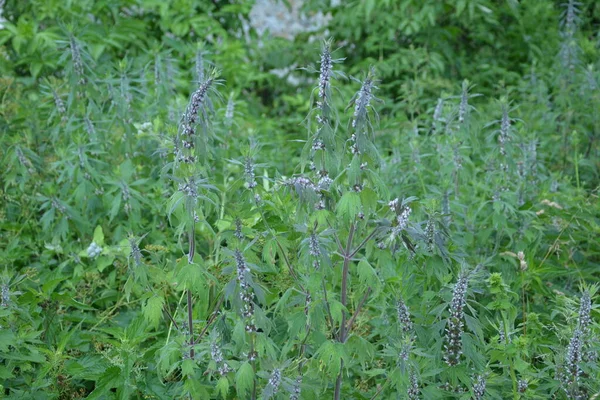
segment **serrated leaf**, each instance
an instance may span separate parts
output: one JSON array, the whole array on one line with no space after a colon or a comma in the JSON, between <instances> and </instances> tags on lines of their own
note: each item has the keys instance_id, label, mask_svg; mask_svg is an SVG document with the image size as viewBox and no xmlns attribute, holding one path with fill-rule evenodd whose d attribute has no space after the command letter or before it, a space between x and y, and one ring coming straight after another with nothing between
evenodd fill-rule
<instances>
[{"instance_id":1,"label":"serrated leaf","mask_svg":"<svg viewBox=\"0 0 600 400\"><path fill-rule=\"evenodd\" d=\"M249 393L252 388L254 384L254 371L251 365L247 362L244 362L239 368L236 374L235 381L236 389L240 397L244 398L243 394Z\"/></svg>"},{"instance_id":2,"label":"serrated leaf","mask_svg":"<svg viewBox=\"0 0 600 400\"><path fill-rule=\"evenodd\" d=\"M376 293L380 285L380 281L378 276L377 276L376 272L366 259L362 259L359 263L357 267L358 276L360 282L371 288Z\"/></svg>"},{"instance_id":3,"label":"serrated leaf","mask_svg":"<svg viewBox=\"0 0 600 400\"><path fill-rule=\"evenodd\" d=\"M159 296L155 296L148 299L144 305L143 310L142 309L145 320L149 323L149 325L155 328L159 326L158 325L162 316L162 312L164 304L164 298Z\"/></svg>"},{"instance_id":4,"label":"serrated leaf","mask_svg":"<svg viewBox=\"0 0 600 400\"><path fill-rule=\"evenodd\" d=\"M229 391L229 383L228 379L224 376L222 377L221 377L217 383L216 388L217 391L221 397L221 398L226 399Z\"/></svg>"},{"instance_id":5,"label":"serrated leaf","mask_svg":"<svg viewBox=\"0 0 600 400\"><path fill-rule=\"evenodd\" d=\"M193 377L195 368L195 362L188 358L184 360L183 360L181 364L181 370L182 374L190 378Z\"/></svg>"},{"instance_id":6,"label":"serrated leaf","mask_svg":"<svg viewBox=\"0 0 600 400\"><path fill-rule=\"evenodd\" d=\"M336 207L336 212L339 217L343 219L346 223L353 221L356 216L361 210L361 200L359 194L355 192L346 192L339 201Z\"/></svg>"}]
</instances>

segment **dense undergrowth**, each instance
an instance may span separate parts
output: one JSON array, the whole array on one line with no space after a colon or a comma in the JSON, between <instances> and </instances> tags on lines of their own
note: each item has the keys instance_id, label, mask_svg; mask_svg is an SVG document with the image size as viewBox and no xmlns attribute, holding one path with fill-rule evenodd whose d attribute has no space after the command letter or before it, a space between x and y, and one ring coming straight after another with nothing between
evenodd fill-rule
<instances>
[{"instance_id":1,"label":"dense undergrowth","mask_svg":"<svg viewBox=\"0 0 600 400\"><path fill-rule=\"evenodd\" d=\"M4 5L5 24L0 31L0 152L2 163L0 218L0 397L15 399L128 398L320 399L586 399L600 396L598 320L600 123L600 6L595 2L451 0L357 1L329 9L326 1L308 1L305 11L328 10L333 14L326 32L299 35L294 41L258 36L246 21L253 2L170 0L41 1L9 2Z\"/></svg>"}]
</instances>

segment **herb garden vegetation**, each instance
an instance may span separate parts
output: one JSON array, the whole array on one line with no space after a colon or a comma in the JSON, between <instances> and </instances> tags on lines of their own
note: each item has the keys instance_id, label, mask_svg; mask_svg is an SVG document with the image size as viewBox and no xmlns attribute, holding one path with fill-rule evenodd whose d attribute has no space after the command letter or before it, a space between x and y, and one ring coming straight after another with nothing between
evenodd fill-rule
<instances>
[{"instance_id":1,"label":"herb garden vegetation","mask_svg":"<svg viewBox=\"0 0 600 400\"><path fill-rule=\"evenodd\" d=\"M0 195L0 398L22 399L600 399L598 281L600 274L600 151L600 3L593 1L392 0L306 1L298 11L306 20L317 13L327 25L285 37L254 27L253 1L163 0L4 1L0 35Z\"/></svg>"}]
</instances>

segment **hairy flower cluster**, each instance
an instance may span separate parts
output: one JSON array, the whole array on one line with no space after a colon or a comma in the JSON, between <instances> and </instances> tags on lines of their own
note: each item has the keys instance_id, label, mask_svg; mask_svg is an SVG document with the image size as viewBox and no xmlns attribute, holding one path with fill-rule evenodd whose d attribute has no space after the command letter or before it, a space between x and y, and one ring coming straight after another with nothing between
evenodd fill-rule
<instances>
[{"instance_id":1,"label":"hairy flower cluster","mask_svg":"<svg viewBox=\"0 0 600 400\"><path fill-rule=\"evenodd\" d=\"M140 266L142 263L142 255L136 239L134 236L130 236L128 239L131 249L130 255L133 259L136 266Z\"/></svg>"},{"instance_id":2,"label":"hairy flower cluster","mask_svg":"<svg viewBox=\"0 0 600 400\"><path fill-rule=\"evenodd\" d=\"M257 185L257 183L255 179L254 163L251 157L247 157L245 161L244 168L244 172L246 177L246 181L249 189L254 189Z\"/></svg>"},{"instance_id":3,"label":"hairy flower cluster","mask_svg":"<svg viewBox=\"0 0 600 400\"><path fill-rule=\"evenodd\" d=\"M408 220L410 215L412 211L410 207L409 206L405 206L402 211L397 217L396 219L398 224L396 228L399 232L407 228L408 224Z\"/></svg>"},{"instance_id":4,"label":"hairy flower cluster","mask_svg":"<svg viewBox=\"0 0 600 400\"><path fill-rule=\"evenodd\" d=\"M566 361L566 373L564 377L565 383L569 386L577 383L582 371L581 372L580 364L582 360L583 332L578 327L574 333L567 348Z\"/></svg>"},{"instance_id":5,"label":"hairy flower cluster","mask_svg":"<svg viewBox=\"0 0 600 400\"><path fill-rule=\"evenodd\" d=\"M52 198L51 204L52 202L52 207L58 211L60 213L64 215L68 218L66 207L64 207L58 199L54 198Z\"/></svg>"},{"instance_id":6,"label":"hairy flower cluster","mask_svg":"<svg viewBox=\"0 0 600 400\"><path fill-rule=\"evenodd\" d=\"M55 104L57 111L60 115L64 115L66 113L66 109L65 105L63 101L56 91L52 88L52 92Z\"/></svg>"},{"instance_id":7,"label":"hairy flower cluster","mask_svg":"<svg viewBox=\"0 0 600 400\"><path fill-rule=\"evenodd\" d=\"M457 365L460 361L460 357L462 353L462 343L464 308L466 301L468 278L467 274L462 272L454 288L453 295L449 310L450 316L447 322L446 333L445 339L446 343L444 346L445 352L444 358L447 364L451 366Z\"/></svg>"},{"instance_id":8,"label":"hairy flower cluster","mask_svg":"<svg viewBox=\"0 0 600 400\"><path fill-rule=\"evenodd\" d=\"M395 213L399 212L398 211L398 208L400 203L398 198L396 198L394 199L388 203L388 205L391 211Z\"/></svg>"},{"instance_id":9,"label":"hairy flower cluster","mask_svg":"<svg viewBox=\"0 0 600 400\"><path fill-rule=\"evenodd\" d=\"M302 197L307 192L311 192L317 197L317 201L314 204L314 208L317 210L321 210L325 208L325 202L323 198L323 194L319 190L325 190L324 188L327 183L327 179L329 179L326 174L322 170L321 175L322 175L321 180L317 185L313 183L310 179L302 176L290 178L284 181L284 185L289 186L293 186L298 194ZM325 181L322 180L326 177Z\"/></svg>"},{"instance_id":10,"label":"hairy flower cluster","mask_svg":"<svg viewBox=\"0 0 600 400\"><path fill-rule=\"evenodd\" d=\"M408 399L411 400L417 400L419 397L419 384L417 375L415 370L414 368L410 370L409 379L409 384L407 392Z\"/></svg>"},{"instance_id":11,"label":"hairy flower cluster","mask_svg":"<svg viewBox=\"0 0 600 400\"><path fill-rule=\"evenodd\" d=\"M585 291L582 296L580 300L580 306L578 320L578 327L584 335L589 332L589 327L591 323L591 297L589 292Z\"/></svg>"},{"instance_id":12,"label":"hairy flower cluster","mask_svg":"<svg viewBox=\"0 0 600 400\"><path fill-rule=\"evenodd\" d=\"M253 294L248 277L250 270L242 253L240 250L235 250L234 256L236 265L237 275L237 279L240 290L240 298L242 301L242 313L243 317L248 319L246 326L246 331L250 332L254 332L256 329L252 321L254 314L254 309Z\"/></svg>"},{"instance_id":13,"label":"hairy flower cluster","mask_svg":"<svg viewBox=\"0 0 600 400\"><path fill-rule=\"evenodd\" d=\"M94 242L92 242L89 246L86 251L87 251L88 257L93 258L94 258L101 254L101 253L103 249Z\"/></svg>"},{"instance_id":14,"label":"hairy flower cluster","mask_svg":"<svg viewBox=\"0 0 600 400\"><path fill-rule=\"evenodd\" d=\"M486 380L484 376L482 375L478 375L473 386L473 395L474 400L481 400L485 394L486 386Z\"/></svg>"},{"instance_id":15,"label":"hairy flower cluster","mask_svg":"<svg viewBox=\"0 0 600 400\"><path fill-rule=\"evenodd\" d=\"M319 257L321 254L320 247L318 239L318 236L314 232L310 234L309 241L309 251L311 256L315 257Z\"/></svg>"},{"instance_id":16,"label":"hairy flower cluster","mask_svg":"<svg viewBox=\"0 0 600 400\"><path fill-rule=\"evenodd\" d=\"M299 400L300 398L301 390L301 386L303 378L303 377L300 373L296 378L292 387L292 389L289 400Z\"/></svg>"},{"instance_id":17,"label":"hairy flower cluster","mask_svg":"<svg viewBox=\"0 0 600 400\"><path fill-rule=\"evenodd\" d=\"M9 286L6 284L2 284L1 289L0 298L1 296L1 302L0 306L3 307L8 307L10 302L10 293Z\"/></svg>"},{"instance_id":18,"label":"hairy flower cluster","mask_svg":"<svg viewBox=\"0 0 600 400\"><path fill-rule=\"evenodd\" d=\"M84 71L80 48L75 39L74 35L69 35L69 44L71 55L73 65L73 69L75 73L79 78L79 84L85 84L85 78L83 77Z\"/></svg>"},{"instance_id":19,"label":"hairy flower cluster","mask_svg":"<svg viewBox=\"0 0 600 400\"><path fill-rule=\"evenodd\" d=\"M522 379L518 381L517 386L519 393L524 393L527 391L528 387L528 382L525 380Z\"/></svg>"},{"instance_id":20,"label":"hairy flower cluster","mask_svg":"<svg viewBox=\"0 0 600 400\"><path fill-rule=\"evenodd\" d=\"M402 299L399 299L396 304L396 308L398 320L404 332L408 332L411 331L413 326L408 308Z\"/></svg>"},{"instance_id":21,"label":"hairy flower cluster","mask_svg":"<svg viewBox=\"0 0 600 400\"><path fill-rule=\"evenodd\" d=\"M217 342L217 340L213 340L211 343L211 356L212 360L216 363L218 369L218 373L222 376L226 374L232 370L224 360L221 348Z\"/></svg>"},{"instance_id":22,"label":"hairy flower cluster","mask_svg":"<svg viewBox=\"0 0 600 400\"><path fill-rule=\"evenodd\" d=\"M19 147L15 148L15 152L20 163L23 167L27 169L29 173L33 173L36 171L33 167L33 165L29 159L27 158Z\"/></svg>"},{"instance_id":23,"label":"hairy flower cluster","mask_svg":"<svg viewBox=\"0 0 600 400\"><path fill-rule=\"evenodd\" d=\"M372 92L374 85L373 70L371 70L371 73L367 76L362 85L356 96L354 103L354 111L352 123L352 128L357 128L357 124L364 118L365 118L372 99L373 97Z\"/></svg>"},{"instance_id":24,"label":"hairy flower cluster","mask_svg":"<svg viewBox=\"0 0 600 400\"><path fill-rule=\"evenodd\" d=\"M234 236L240 240L242 240L244 237L242 230L242 221L238 218L236 218L235 223L235 229Z\"/></svg>"},{"instance_id":25,"label":"hairy flower cluster","mask_svg":"<svg viewBox=\"0 0 600 400\"><path fill-rule=\"evenodd\" d=\"M272 373L267 384L271 387L273 397L278 392L281 381L281 371L277 368L275 368L272 372Z\"/></svg>"},{"instance_id":26,"label":"hairy flower cluster","mask_svg":"<svg viewBox=\"0 0 600 400\"><path fill-rule=\"evenodd\" d=\"M430 252L434 252L435 232L435 223L434 218L430 216L427 222L426 228L425 228L427 247Z\"/></svg>"},{"instance_id":27,"label":"hairy flower cluster","mask_svg":"<svg viewBox=\"0 0 600 400\"><path fill-rule=\"evenodd\" d=\"M198 189L196 184L193 179L188 179L178 185L178 190L180 191L190 198L194 200L198 199Z\"/></svg>"},{"instance_id":28,"label":"hairy flower cluster","mask_svg":"<svg viewBox=\"0 0 600 400\"><path fill-rule=\"evenodd\" d=\"M196 124L206 111L207 101L208 94L214 83L215 79L211 77L201 83L199 87L192 95L188 106L183 118L181 129L181 133L183 137L182 142L183 148L189 150L193 149L195 146Z\"/></svg>"},{"instance_id":29,"label":"hairy flower cluster","mask_svg":"<svg viewBox=\"0 0 600 400\"><path fill-rule=\"evenodd\" d=\"M330 48L327 42L323 47L320 63L319 90L319 96L321 105L325 103L327 100L326 98L329 87L332 74L333 66L333 60L331 56Z\"/></svg>"}]
</instances>

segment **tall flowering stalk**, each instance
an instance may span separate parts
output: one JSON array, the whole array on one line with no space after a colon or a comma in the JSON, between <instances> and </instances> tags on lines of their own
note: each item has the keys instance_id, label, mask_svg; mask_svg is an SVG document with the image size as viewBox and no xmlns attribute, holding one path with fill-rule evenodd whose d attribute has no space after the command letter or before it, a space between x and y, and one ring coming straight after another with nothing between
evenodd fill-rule
<instances>
[{"instance_id":1,"label":"tall flowering stalk","mask_svg":"<svg viewBox=\"0 0 600 400\"><path fill-rule=\"evenodd\" d=\"M582 3L572 0L568 0L568 2L564 4L565 9L562 14L560 23L561 35L563 40L560 47L559 56L560 60L569 80L573 78L574 71L579 62L579 55L581 51L575 37L577 30L577 26L580 20L579 14L582 12L578 8Z\"/></svg>"},{"instance_id":2,"label":"tall flowering stalk","mask_svg":"<svg viewBox=\"0 0 600 400\"><path fill-rule=\"evenodd\" d=\"M205 162L208 151L208 147L211 130L210 117L213 111L211 95L217 95L216 87L219 83L217 71L211 71L206 78L192 94L180 122L178 133L175 139L175 161L172 165L173 171L171 177L178 184L169 213L182 201L188 218L182 222L183 227L188 236L188 247L187 254L188 268L197 268L194 260L196 253L196 223L200 221L198 206L200 200L208 200L214 203L206 194L207 191L215 189L203 175L199 159ZM187 287L187 324L189 331L189 356L192 360L195 355L194 347L196 343L194 338L193 303L191 287Z\"/></svg>"},{"instance_id":3,"label":"tall flowering stalk","mask_svg":"<svg viewBox=\"0 0 600 400\"><path fill-rule=\"evenodd\" d=\"M335 64L342 60L332 58L331 39L323 42L320 59L319 76L317 87L317 97L314 110L316 123L316 128L309 142L310 146L309 152L310 168L317 176L315 180L320 178L327 177L332 173L336 172L338 162L335 155L337 151L338 144L336 143L335 132L337 125L336 116L333 111L332 102L332 80L344 75L334 69ZM310 127L312 123L310 117L308 121Z\"/></svg>"},{"instance_id":4,"label":"tall flowering stalk","mask_svg":"<svg viewBox=\"0 0 600 400\"><path fill-rule=\"evenodd\" d=\"M180 150L177 158L178 162L193 163L198 160L197 157L206 158L210 136L209 127L209 116L214 110L210 94L217 93L215 88L220 82L218 79L218 72L214 70L209 73L207 77L192 94L185 113L182 118L179 130L177 148Z\"/></svg>"},{"instance_id":5,"label":"tall flowering stalk","mask_svg":"<svg viewBox=\"0 0 600 400\"><path fill-rule=\"evenodd\" d=\"M462 335L464 331L464 326L463 322L464 314L464 307L466 304L466 298L468 282L468 274L462 271L454 288L452 300L450 304L449 311L450 315L447 321L444 350L445 348L444 361L450 366L459 365L462 352Z\"/></svg>"}]
</instances>

